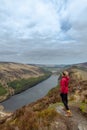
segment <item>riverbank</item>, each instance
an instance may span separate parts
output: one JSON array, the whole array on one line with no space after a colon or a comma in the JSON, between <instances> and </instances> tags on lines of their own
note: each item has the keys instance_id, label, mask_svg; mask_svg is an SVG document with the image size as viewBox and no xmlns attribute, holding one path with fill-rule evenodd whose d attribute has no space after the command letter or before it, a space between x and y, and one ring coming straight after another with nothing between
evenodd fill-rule
<instances>
[{"instance_id":1,"label":"riverbank","mask_svg":"<svg viewBox=\"0 0 87 130\"><path fill-rule=\"evenodd\" d=\"M8 86L13 88L15 90L14 93L14 94L18 94L36 85L47 79L51 76L51 73L45 73L47 74L42 75L44 76L34 77L27 79L16 80L9 83L8 82Z\"/></svg>"},{"instance_id":2,"label":"riverbank","mask_svg":"<svg viewBox=\"0 0 87 130\"><path fill-rule=\"evenodd\" d=\"M1 124L7 120L11 119L13 112L8 112L4 111L4 108L1 104L0 106L0 124Z\"/></svg>"},{"instance_id":3,"label":"riverbank","mask_svg":"<svg viewBox=\"0 0 87 130\"><path fill-rule=\"evenodd\" d=\"M51 73L49 72L50 73L46 72L45 73L43 76L28 78L30 79L25 79L15 80L11 82L8 83L8 87L12 90L11 91L10 93L6 93L6 95L4 95L0 96L0 103L8 99L12 96L18 94L19 94L24 91L38 84L47 79L51 76ZM15 91L12 91L13 90Z\"/></svg>"},{"instance_id":4,"label":"riverbank","mask_svg":"<svg viewBox=\"0 0 87 130\"><path fill-rule=\"evenodd\" d=\"M30 88L24 91L19 94L14 95L12 96L8 99L2 102L1 105L3 105L5 109L5 110L10 111L15 111L15 110L20 108L25 105L29 104L36 101L37 100L43 97L47 94L49 90L53 88L58 84L58 79L57 81L58 77L57 75L53 75L51 76L47 79L42 82L41 82L33 87Z\"/></svg>"},{"instance_id":5,"label":"riverbank","mask_svg":"<svg viewBox=\"0 0 87 130\"><path fill-rule=\"evenodd\" d=\"M7 99L13 95L21 92L31 87L32 87L37 84L49 77L50 74L51 76L51 73L47 71L44 70L44 69L34 65L29 65L17 63L6 62L4 63L5 62L0 62L0 100L1 102Z\"/></svg>"},{"instance_id":6,"label":"riverbank","mask_svg":"<svg viewBox=\"0 0 87 130\"><path fill-rule=\"evenodd\" d=\"M51 90L50 91L46 96L39 100L28 105L24 106L21 108L15 111L9 119L9 117L4 120L0 123L0 130L8 130L12 129L25 130L23 129L28 130L25 128L29 128L27 129L31 130L31 128L35 130L42 130L40 129L47 130L56 130L60 129L65 130L86 130L87 128L87 119L82 113L79 108L79 102L73 101L69 101L69 105L70 109L72 112L73 116L71 117L66 117L64 113L66 112L64 111L63 110L63 106L60 99L60 95L58 98L59 87L57 85L57 87Z\"/></svg>"}]
</instances>

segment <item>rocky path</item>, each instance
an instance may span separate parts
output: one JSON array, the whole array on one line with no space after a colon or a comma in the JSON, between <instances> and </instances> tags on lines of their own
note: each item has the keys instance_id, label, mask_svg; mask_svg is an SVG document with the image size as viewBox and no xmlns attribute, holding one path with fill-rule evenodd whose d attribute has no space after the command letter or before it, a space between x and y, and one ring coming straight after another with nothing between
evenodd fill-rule
<instances>
[{"instance_id":1,"label":"rocky path","mask_svg":"<svg viewBox=\"0 0 87 130\"><path fill-rule=\"evenodd\" d=\"M71 130L87 130L87 118L83 115L82 114L77 106L74 104L75 105L71 105L70 108L72 112L73 116L71 117L64 117L67 123L68 129ZM55 109L57 109L57 112L64 116L65 116L65 112L63 111L63 107L61 106L59 106Z\"/></svg>"},{"instance_id":2,"label":"rocky path","mask_svg":"<svg viewBox=\"0 0 87 130\"><path fill-rule=\"evenodd\" d=\"M78 130L87 130L87 118L82 114L77 106L72 106L70 107L73 114L72 118L68 120L71 121L76 122L76 123ZM74 130L74 129L73 128L73 130Z\"/></svg>"}]
</instances>

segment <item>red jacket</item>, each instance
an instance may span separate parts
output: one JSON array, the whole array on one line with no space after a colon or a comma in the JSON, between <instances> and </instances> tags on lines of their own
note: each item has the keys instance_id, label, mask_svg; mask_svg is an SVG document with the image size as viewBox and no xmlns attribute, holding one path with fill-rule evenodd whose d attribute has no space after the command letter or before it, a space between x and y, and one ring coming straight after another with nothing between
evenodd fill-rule
<instances>
[{"instance_id":1,"label":"red jacket","mask_svg":"<svg viewBox=\"0 0 87 130\"><path fill-rule=\"evenodd\" d=\"M60 92L65 94L68 93L68 90L69 78L68 76L63 76L61 80L60 81Z\"/></svg>"}]
</instances>

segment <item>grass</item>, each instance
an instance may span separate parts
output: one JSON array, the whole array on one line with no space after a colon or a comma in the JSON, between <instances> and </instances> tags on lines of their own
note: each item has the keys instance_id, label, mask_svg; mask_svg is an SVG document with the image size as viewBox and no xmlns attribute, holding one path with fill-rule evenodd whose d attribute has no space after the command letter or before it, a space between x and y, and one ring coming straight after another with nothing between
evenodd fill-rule
<instances>
[{"instance_id":1,"label":"grass","mask_svg":"<svg viewBox=\"0 0 87 130\"><path fill-rule=\"evenodd\" d=\"M0 96L2 96L6 94L7 92L8 91L4 88L3 87L0 82Z\"/></svg>"},{"instance_id":2,"label":"grass","mask_svg":"<svg viewBox=\"0 0 87 130\"><path fill-rule=\"evenodd\" d=\"M50 108L50 107L38 113L38 114L39 119L43 119L41 120L45 121L46 125L49 125L58 114L54 108ZM44 125L45 125L45 124L44 123Z\"/></svg>"},{"instance_id":3,"label":"grass","mask_svg":"<svg viewBox=\"0 0 87 130\"><path fill-rule=\"evenodd\" d=\"M49 127L52 121L56 118L57 114L58 113L54 110L56 109L48 108L39 112L34 112L28 109L26 110L28 111L24 111L22 114L19 114L20 113L22 113L20 111L18 112L18 115L21 115L17 117L16 120L11 122L12 126L14 123L14 126L19 126L17 127L21 130L39 130L39 128L43 128L44 130L45 127ZM10 127L11 129L11 124ZM8 127L7 125L6 128Z\"/></svg>"},{"instance_id":4,"label":"grass","mask_svg":"<svg viewBox=\"0 0 87 130\"><path fill-rule=\"evenodd\" d=\"M47 94L47 96L50 96L54 94L52 93L55 93L59 91L59 85L57 85L57 86L53 88L50 90L49 91Z\"/></svg>"},{"instance_id":5,"label":"grass","mask_svg":"<svg viewBox=\"0 0 87 130\"><path fill-rule=\"evenodd\" d=\"M13 81L8 83L8 87L12 87L15 91L15 93L18 93L28 88L32 87L42 81L46 79L50 76L49 72L48 74L43 75L45 76L36 77L32 78L34 77L28 79L24 79L16 80Z\"/></svg>"},{"instance_id":6,"label":"grass","mask_svg":"<svg viewBox=\"0 0 87 130\"><path fill-rule=\"evenodd\" d=\"M81 112L87 114L87 104L86 103L82 103L80 106L80 110L83 111Z\"/></svg>"}]
</instances>

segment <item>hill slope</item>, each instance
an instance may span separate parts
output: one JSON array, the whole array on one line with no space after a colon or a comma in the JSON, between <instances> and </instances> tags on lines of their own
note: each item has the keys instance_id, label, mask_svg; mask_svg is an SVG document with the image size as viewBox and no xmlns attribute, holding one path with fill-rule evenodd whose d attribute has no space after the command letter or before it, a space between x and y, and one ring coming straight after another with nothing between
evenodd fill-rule
<instances>
[{"instance_id":1,"label":"hill slope","mask_svg":"<svg viewBox=\"0 0 87 130\"><path fill-rule=\"evenodd\" d=\"M85 93L87 90L87 82L86 78L85 80L81 78L85 73L86 72L75 68L69 68L70 74L70 80L69 89L70 87L69 104L71 111L72 109L73 117L69 118L64 116L64 114L60 111L62 111L62 106L60 98L59 86L56 87L49 91L49 92L46 96L39 100L21 108L21 109L16 110L10 118L5 122L5 119L3 119L0 125L0 130L39 130L78 130L86 130L87 128L87 93ZM78 80L80 84L80 88L77 87L77 80ZM81 111L82 109L82 113ZM85 117L84 115L85 113ZM80 73L81 72L83 73Z\"/></svg>"},{"instance_id":2,"label":"hill slope","mask_svg":"<svg viewBox=\"0 0 87 130\"><path fill-rule=\"evenodd\" d=\"M31 87L41 81L48 77L51 74L46 72L40 68L35 66L22 64L12 63L0 63L0 101L4 100L5 99L9 96L15 94L13 93L18 93L22 91L23 90L28 89L26 88Z\"/></svg>"}]
</instances>

